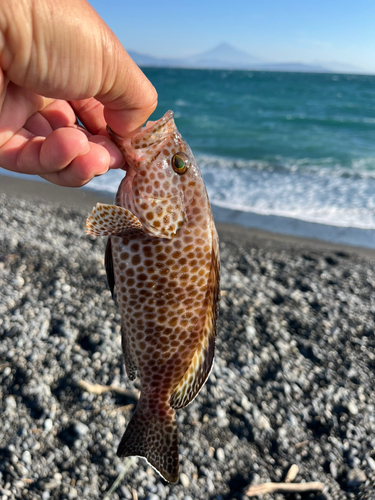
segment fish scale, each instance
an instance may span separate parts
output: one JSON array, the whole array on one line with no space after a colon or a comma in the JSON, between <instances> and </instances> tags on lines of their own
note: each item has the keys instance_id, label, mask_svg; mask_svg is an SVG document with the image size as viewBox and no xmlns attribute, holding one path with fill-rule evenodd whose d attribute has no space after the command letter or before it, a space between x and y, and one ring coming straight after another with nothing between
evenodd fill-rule
<instances>
[{"instance_id":1,"label":"fish scale","mask_svg":"<svg viewBox=\"0 0 375 500\"><path fill-rule=\"evenodd\" d=\"M140 400L118 448L118 456L143 456L167 481L174 482L178 479L178 445L175 409L183 408L195 398L208 376L213 363L219 288L219 264L218 239L203 179L189 147L178 132L174 123L172 112L168 112L161 120L149 124L131 139L123 140L111 134L123 153L126 161L126 176L120 185L114 206L97 205L87 222L87 231L92 234L109 235L106 254L106 267L110 288L116 293L121 316L122 344L128 376L133 380L138 373L141 383Z\"/></svg>"}]
</instances>

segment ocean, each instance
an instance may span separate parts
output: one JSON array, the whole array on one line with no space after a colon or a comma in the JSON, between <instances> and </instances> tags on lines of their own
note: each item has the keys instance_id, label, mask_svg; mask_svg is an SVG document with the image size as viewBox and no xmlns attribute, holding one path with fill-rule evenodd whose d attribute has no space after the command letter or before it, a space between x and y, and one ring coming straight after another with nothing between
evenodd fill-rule
<instances>
[{"instance_id":1,"label":"ocean","mask_svg":"<svg viewBox=\"0 0 375 500\"><path fill-rule=\"evenodd\" d=\"M159 93L159 105L151 119L158 119L169 109L174 110L177 127L192 148L204 177L214 213L219 219L284 233L316 237L333 241L375 247L375 76L242 71L142 68ZM113 171L89 183L89 188L115 192L123 172Z\"/></svg>"}]
</instances>

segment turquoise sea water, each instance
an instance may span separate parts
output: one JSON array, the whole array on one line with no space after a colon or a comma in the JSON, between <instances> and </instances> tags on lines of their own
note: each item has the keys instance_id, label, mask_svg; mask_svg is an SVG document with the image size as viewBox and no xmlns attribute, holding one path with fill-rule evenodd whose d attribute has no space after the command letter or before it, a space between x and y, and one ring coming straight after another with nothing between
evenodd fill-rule
<instances>
[{"instance_id":1,"label":"turquoise sea water","mask_svg":"<svg viewBox=\"0 0 375 500\"><path fill-rule=\"evenodd\" d=\"M169 109L174 110L177 127L192 148L202 170L211 200L214 205L244 212L285 217L333 226L375 229L375 76L235 71L144 68L145 72L158 91L159 105L152 118L157 119ZM91 187L116 191L121 172L113 172L93 181Z\"/></svg>"}]
</instances>

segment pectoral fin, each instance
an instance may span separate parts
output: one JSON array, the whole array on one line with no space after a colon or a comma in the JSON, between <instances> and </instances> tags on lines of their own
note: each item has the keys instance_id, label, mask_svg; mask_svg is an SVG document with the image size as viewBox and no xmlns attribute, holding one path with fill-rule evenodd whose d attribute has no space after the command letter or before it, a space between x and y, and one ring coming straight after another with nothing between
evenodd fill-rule
<instances>
[{"instance_id":1,"label":"pectoral fin","mask_svg":"<svg viewBox=\"0 0 375 500\"><path fill-rule=\"evenodd\" d=\"M86 223L86 233L96 236L101 236L118 235L133 229L141 229L142 225L138 218L125 208L114 205L110 205L98 203L92 212L91 216L88 217Z\"/></svg>"}]
</instances>

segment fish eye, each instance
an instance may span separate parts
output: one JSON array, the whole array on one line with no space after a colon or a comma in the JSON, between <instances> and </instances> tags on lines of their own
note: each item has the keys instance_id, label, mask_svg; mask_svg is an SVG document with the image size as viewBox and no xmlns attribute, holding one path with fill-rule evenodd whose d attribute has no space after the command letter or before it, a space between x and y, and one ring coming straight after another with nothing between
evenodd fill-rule
<instances>
[{"instance_id":1,"label":"fish eye","mask_svg":"<svg viewBox=\"0 0 375 500\"><path fill-rule=\"evenodd\" d=\"M189 167L189 159L187 155L181 152L179 152L173 156L171 162L173 170L180 175L186 173Z\"/></svg>"}]
</instances>

